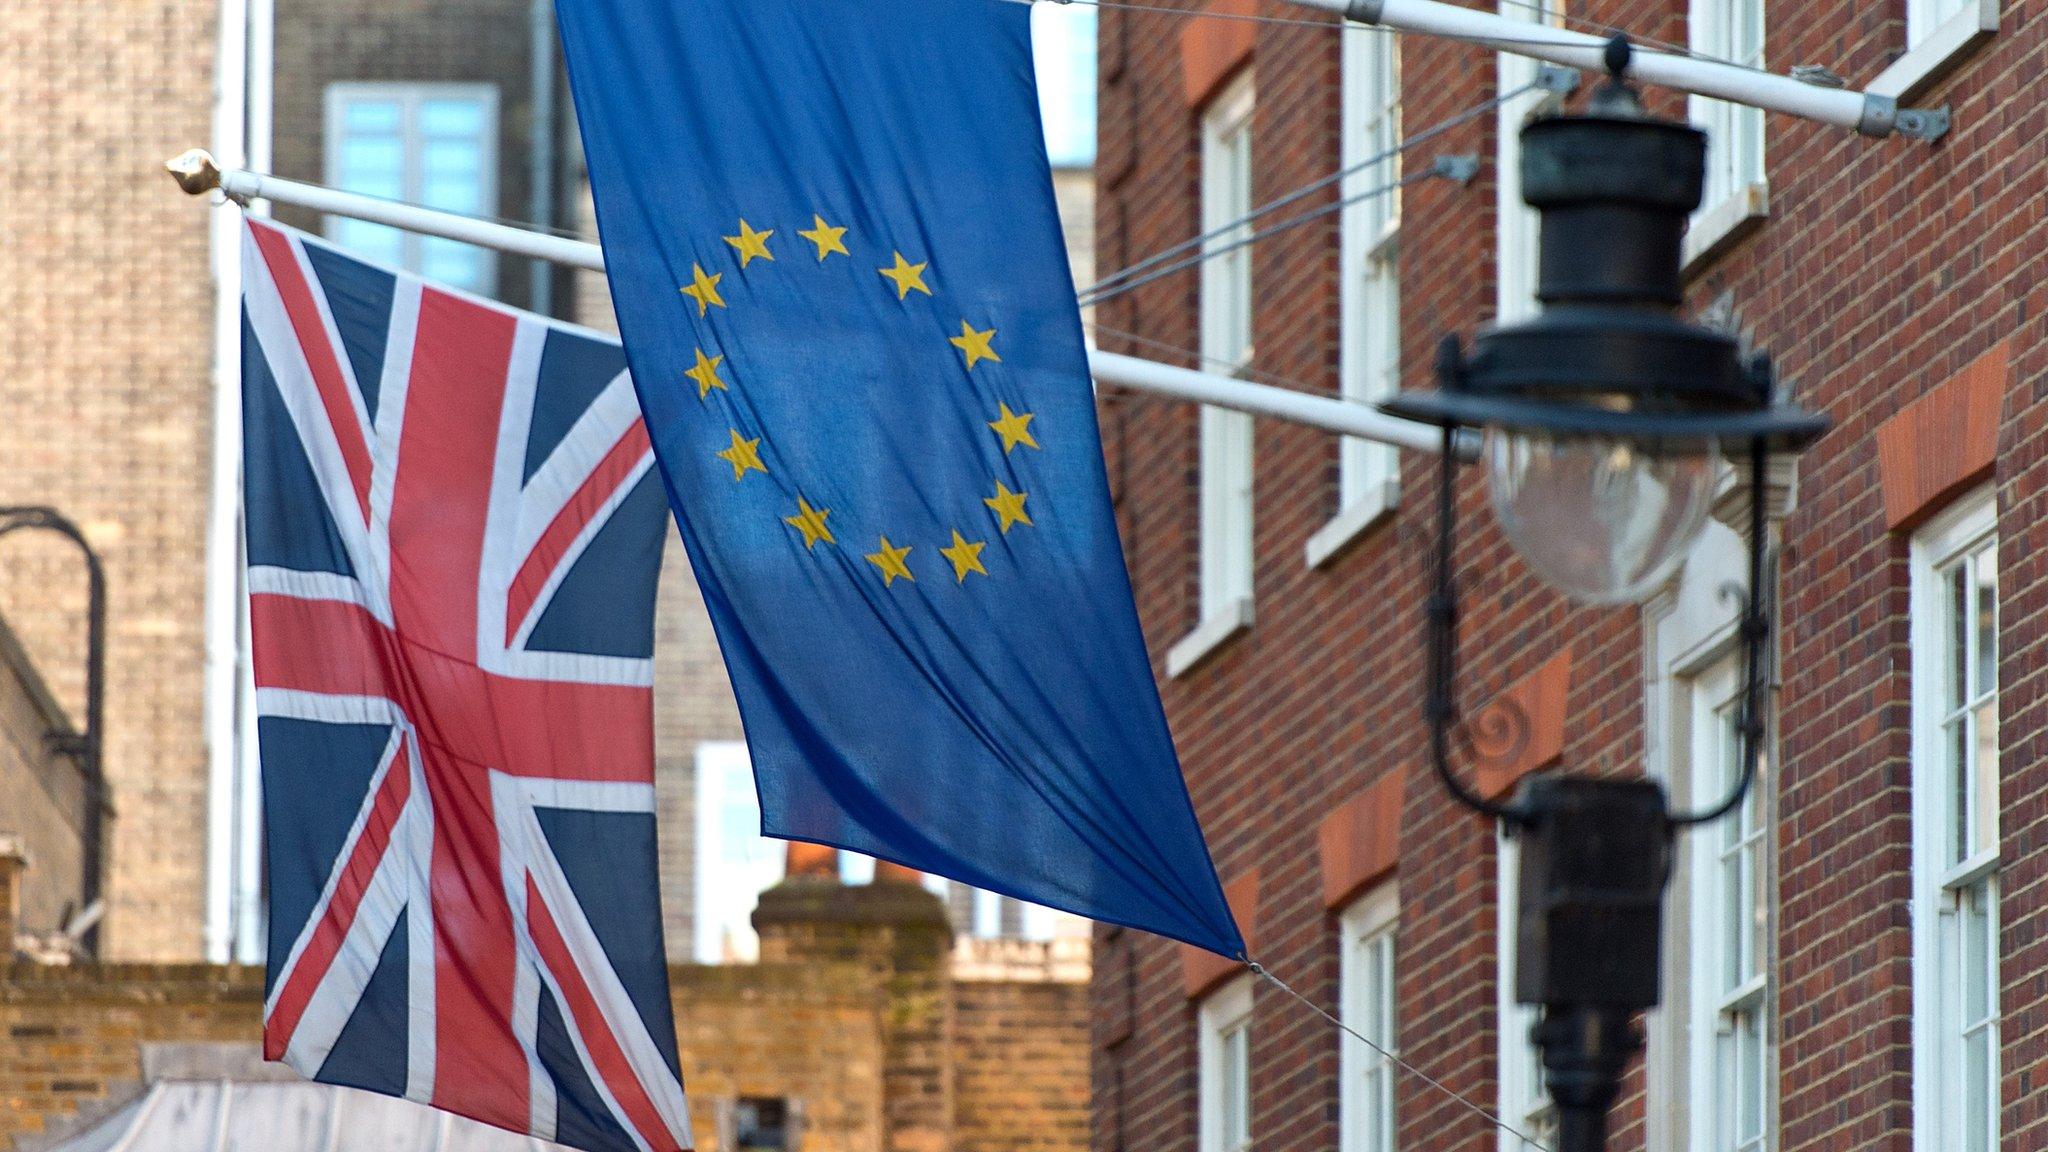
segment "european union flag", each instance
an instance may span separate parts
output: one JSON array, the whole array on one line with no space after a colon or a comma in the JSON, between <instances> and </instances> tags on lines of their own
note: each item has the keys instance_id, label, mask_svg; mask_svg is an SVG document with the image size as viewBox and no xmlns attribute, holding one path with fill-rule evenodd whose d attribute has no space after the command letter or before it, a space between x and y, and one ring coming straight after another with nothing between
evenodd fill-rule
<instances>
[{"instance_id":1,"label":"european union flag","mask_svg":"<svg viewBox=\"0 0 2048 1152\"><path fill-rule=\"evenodd\" d=\"M1236 957L1243 949L1187 798L1134 610L1108 492L1085 353L1038 120L1025 6L1000 0L560 0L558 8L619 321L658 460L739 700L769 834L851 849L1041 904L1149 930Z\"/></svg>"}]
</instances>

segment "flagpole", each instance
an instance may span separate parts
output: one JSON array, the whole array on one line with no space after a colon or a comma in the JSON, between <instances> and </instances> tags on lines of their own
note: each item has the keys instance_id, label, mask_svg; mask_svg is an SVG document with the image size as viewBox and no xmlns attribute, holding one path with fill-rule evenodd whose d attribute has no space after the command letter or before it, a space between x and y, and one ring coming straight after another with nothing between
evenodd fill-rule
<instances>
[{"instance_id":1,"label":"flagpole","mask_svg":"<svg viewBox=\"0 0 2048 1152\"><path fill-rule=\"evenodd\" d=\"M1894 96L1820 85L1730 62L1656 51L1636 45L1629 60L1629 76L1645 82L1842 127L1876 138L1897 134L1924 140L1936 140L1949 129L1948 108L1902 109ZM1357 23L1471 43L1583 70L1600 71L1607 38L1433 0L1290 0L1298 6L1333 13Z\"/></svg>"},{"instance_id":2,"label":"flagpole","mask_svg":"<svg viewBox=\"0 0 2048 1152\"><path fill-rule=\"evenodd\" d=\"M597 244L531 231L508 225L238 169L220 169L206 152L194 149L166 163L166 168L188 194L198 195L217 190L236 201L263 199L468 243L590 271L604 272L603 253ZM1432 426L1387 416L1368 405L1166 364L1090 348L1090 371L1099 383L1270 417L1343 435L1432 453L1441 449L1442 433Z\"/></svg>"}]
</instances>

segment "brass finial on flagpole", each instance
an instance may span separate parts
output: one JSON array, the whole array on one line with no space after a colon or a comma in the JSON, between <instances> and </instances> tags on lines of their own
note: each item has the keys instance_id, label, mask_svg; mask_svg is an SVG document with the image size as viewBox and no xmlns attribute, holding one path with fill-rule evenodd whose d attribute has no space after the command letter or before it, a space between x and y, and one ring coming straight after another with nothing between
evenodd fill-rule
<instances>
[{"instance_id":1,"label":"brass finial on flagpole","mask_svg":"<svg viewBox=\"0 0 2048 1152\"><path fill-rule=\"evenodd\" d=\"M165 162L164 168L187 195L201 195L221 188L221 173L213 157L205 149L191 149Z\"/></svg>"}]
</instances>

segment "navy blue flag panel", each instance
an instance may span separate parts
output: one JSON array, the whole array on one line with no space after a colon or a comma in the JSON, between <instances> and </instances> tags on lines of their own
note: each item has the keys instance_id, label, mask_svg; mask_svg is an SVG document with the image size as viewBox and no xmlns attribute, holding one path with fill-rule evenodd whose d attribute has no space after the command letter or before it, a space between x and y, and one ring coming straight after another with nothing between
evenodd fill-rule
<instances>
[{"instance_id":1,"label":"navy blue flag panel","mask_svg":"<svg viewBox=\"0 0 2048 1152\"><path fill-rule=\"evenodd\" d=\"M848 848L1034 902L1153 931L1234 957L1243 951L1181 778L1137 620L1111 509L1082 338L1038 120L1025 5L988 0L563 0L558 6L615 303L656 454L738 696L769 834Z\"/></svg>"},{"instance_id":2,"label":"navy blue flag panel","mask_svg":"<svg viewBox=\"0 0 2048 1152\"><path fill-rule=\"evenodd\" d=\"M395 1095L593 1152L673 1152L690 1146L658 908L652 741L653 608L664 521L649 443L618 343L378 268L292 230L251 218L244 243L244 465L249 603L263 791L270 932L264 1016L264 1053L313 1079Z\"/></svg>"}]
</instances>

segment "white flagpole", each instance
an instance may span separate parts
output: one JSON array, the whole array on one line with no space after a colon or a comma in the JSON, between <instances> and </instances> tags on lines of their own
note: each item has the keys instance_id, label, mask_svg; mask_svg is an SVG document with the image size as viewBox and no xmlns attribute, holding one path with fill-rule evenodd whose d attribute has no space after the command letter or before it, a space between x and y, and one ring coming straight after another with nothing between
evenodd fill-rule
<instances>
[{"instance_id":1,"label":"white flagpole","mask_svg":"<svg viewBox=\"0 0 2048 1152\"><path fill-rule=\"evenodd\" d=\"M1944 135L1949 125L1948 109L1901 109L1893 96L1810 84L1805 81L1723 61L1673 54L1633 45L1628 70L1632 79L1829 124L1877 137L1899 134L1930 141ZM1300 6L1333 13L1352 21L1405 32L1452 39L1593 72L1600 72L1608 39L1433 0L1291 0Z\"/></svg>"},{"instance_id":2,"label":"white flagpole","mask_svg":"<svg viewBox=\"0 0 2048 1152\"><path fill-rule=\"evenodd\" d=\"M214 418L206 552L204 709L209 766L204 930L205 956L221 964L234 957L236 810L239 759L237 714L241 572L240 476L241 422L240 397L240 248L237 212L217 207L211 217L210 255L216 295L214 346ZM242 161L247 143L246 74L248 51L248 0L226 0L221 4L213 127L214 146L235 161Z\"/></svg>"},{"instance_id":3,"label":"white flagpole","mask_svg":"<svg viewBox=\"0 0 2048 1152\"><path fill-rule=\"evenodd\" d=\"M238 201L259 198L445 238L592 271L604 272L603 253L597 244L534 232L503 224L237 169L220 170L206 153L193 150L165 165L186 192L196 195L217 190ZM1312 426L1338 434L1423 451L1440 450L1443 433L1435 427L1387 416L1367 405L1091 349L1090 370L1098 382Z\"/></svg>"}]
</instances>

